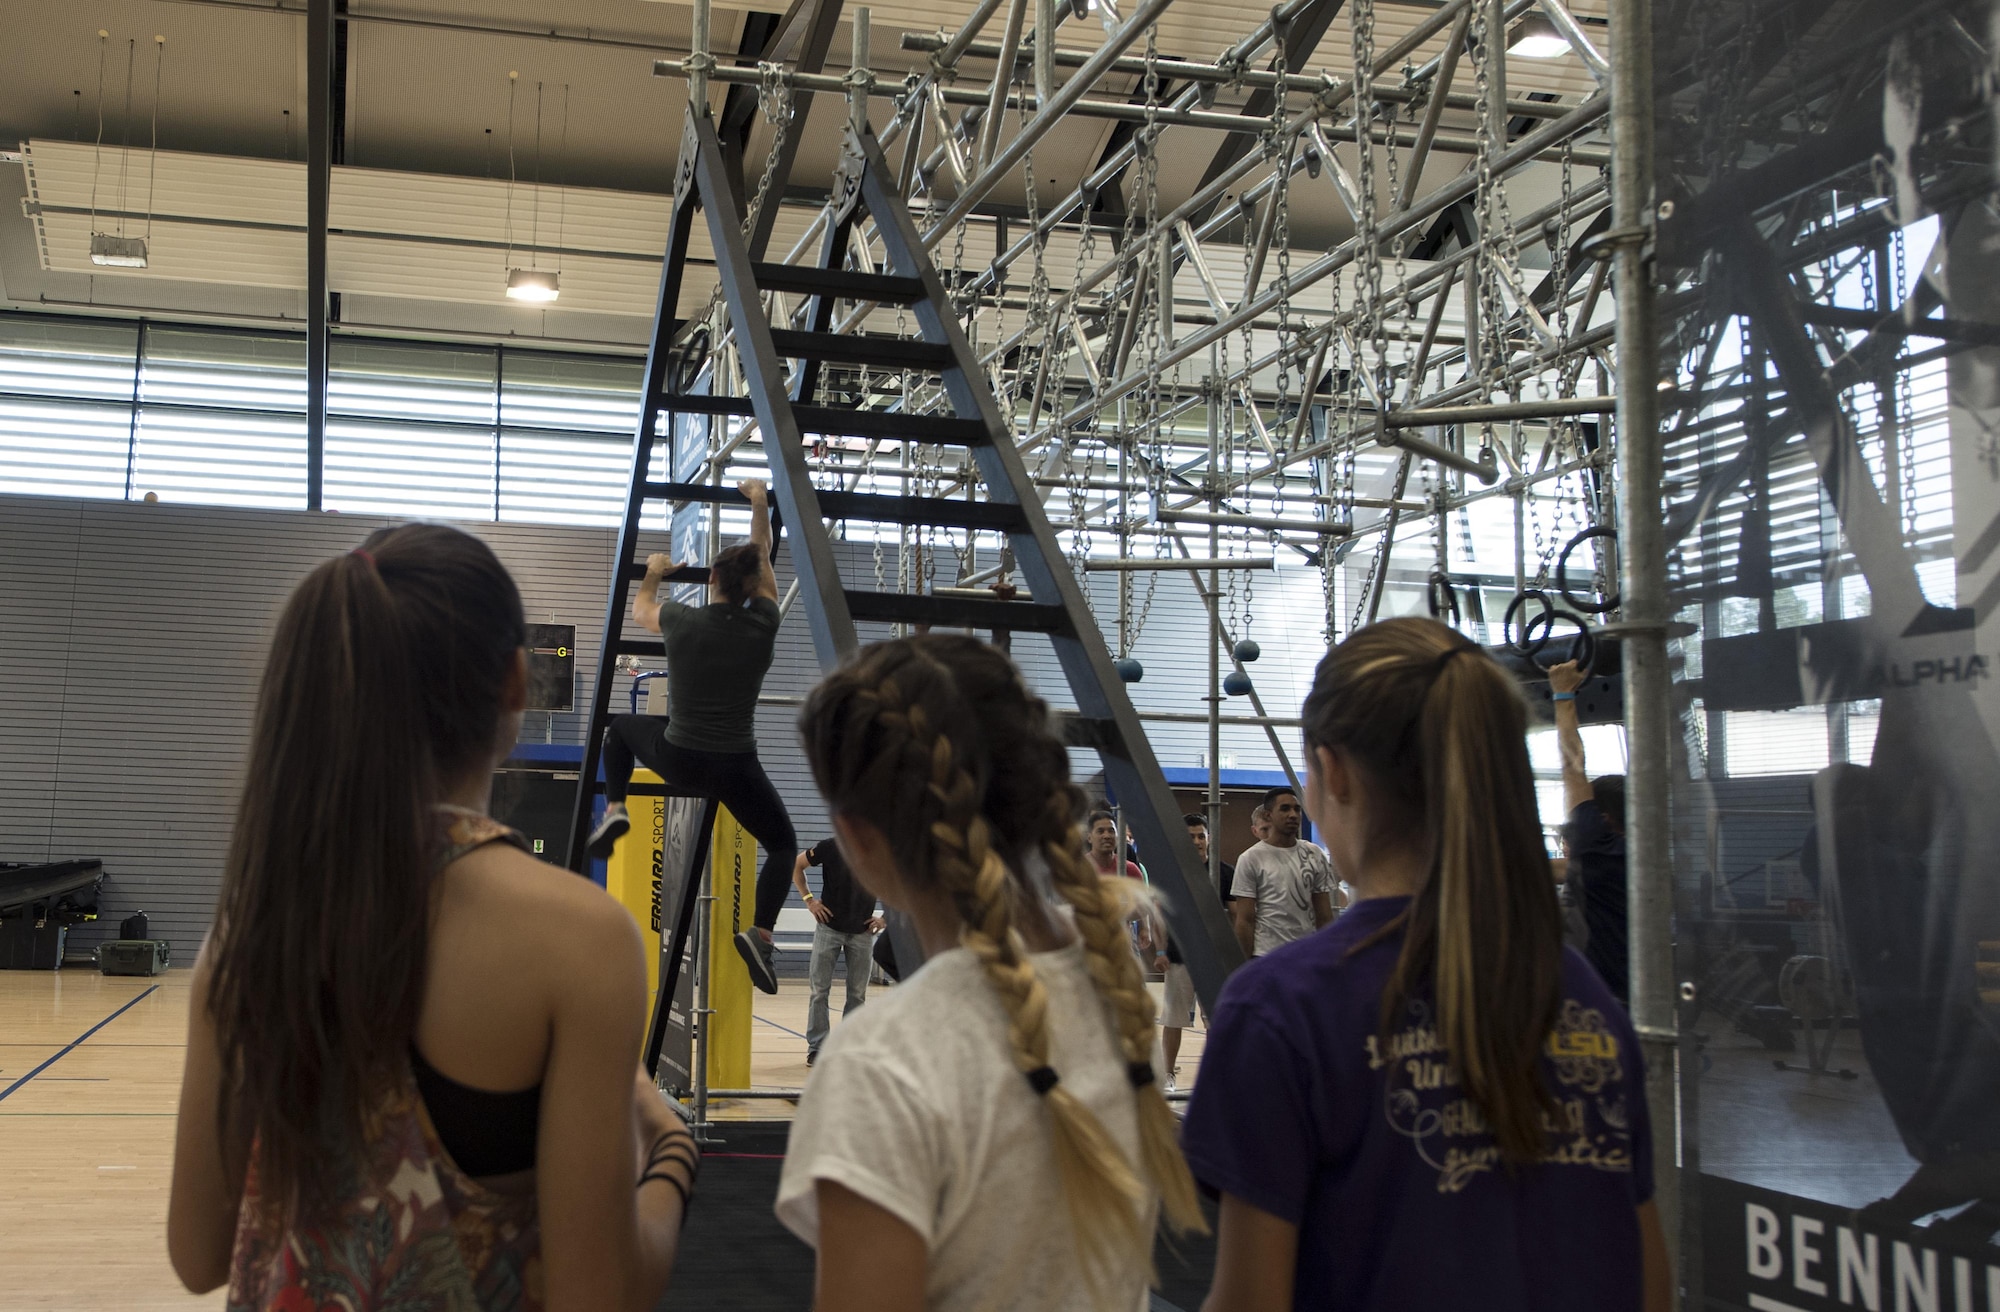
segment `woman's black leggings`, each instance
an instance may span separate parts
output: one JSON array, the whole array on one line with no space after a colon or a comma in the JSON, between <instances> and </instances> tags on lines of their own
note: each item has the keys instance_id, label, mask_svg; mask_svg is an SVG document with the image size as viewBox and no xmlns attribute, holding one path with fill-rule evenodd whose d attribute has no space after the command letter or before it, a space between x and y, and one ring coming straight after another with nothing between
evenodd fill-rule
<instances>
[{"instance_id":1,"label":"woman's black leggings","mask_svg":"<svg viewBox=\"0 0 2000 1312\"><path fill-rule=\"evenodd\" d=\"M607 802L624 802L636 760L656 772L674 792L716 798L760 844L766 853L757 879L754 924L767 931L773 929L789 892L797 850L795 830L783 802L754 752L720 753L683 748L666 740L666 717L621 715L612 718L603 748Z\"/></svg>"}]
</instances>

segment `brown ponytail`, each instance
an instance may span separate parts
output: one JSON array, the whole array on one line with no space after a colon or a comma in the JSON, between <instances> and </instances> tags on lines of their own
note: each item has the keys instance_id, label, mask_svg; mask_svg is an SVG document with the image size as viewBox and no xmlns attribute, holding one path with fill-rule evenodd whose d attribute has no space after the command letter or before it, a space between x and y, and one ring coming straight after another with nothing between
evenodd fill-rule
<instances>
[{"instance_id":1,"label":"brown ponytail","mask_svg":"<svg viewBox=\"0 0 2000 1312\"><path fill-rule=\"evenodd\" d=\"M1047 995L1013 925L1016 907L1033 894L1019 874L1037 854L1047 859L1057 887L1076 909L1095 988L1111 1012L1127 1063L1150 1062L1153 1012L1113 898L1070 852L1083 795L1068 781L1068 752L1050 730L1047 704L1029 694L1012 663L998 649L964 636L930 635L871 646L814 690L801 717L801 732L817 785L834 811L869 821L887 837L900 870L915 879L928 878L951 896L964 923L962 943L976 955L1007 1012L1013 1063L1042 1094L1050 1113L1057 1165L1086 1277L1095 1285L1110 1270L1150 1263L1151 1241L1141 1180L1102 1124L1048 1066ZM1201 1219L1161 1090L1148 1082L1135 1089L1145 1169L1177 1228Z\"/></svg>"},{"instance_id":2,"label":"brown ponytail","mask_svg":"<svg viewBox=\"0 0 2000 1312\"><path fill-rule=\"evenodd\" d=\"M260 689L247 769L211 942L208 1008L217 1032L224 1078L223 1142L252 1142L262 1191L283 1209L269 1224L315 1219L338 1201L343 1167L369 1109L404 1071L423 993L437 829L431 808L463 773L484 763L496 746L504 682L525 636L522 609L514 582L483 542L455 528L412 524L372 535L361 548L318 566L294 592L280 617Z\"/></svg>"},{"instance_id":3,"label":"brown ponytail","mask_svg":"<svg viewBox=\"0 0 2000 1312\"><path fill-rule=\"evenodd\" d=\"M1399 961L1382 997L1380 1022L1385 1039L1414 996L1434 999L1440 1034L1468 1096L1485 1118L1505 1159L1516 1164L1538 1161L1548 1149L1544 1116L1553 1106L1541 1076L1541 1056L1560 1004L1561 919L1541 834L1526 744L1526 708L1515 681L1479 649L1447 627L1427 619L1399 618L1355 632L1322 660L1303 710L1307 746L1338 752L1363 773L1376 804L1368 841L1388 843L1395 834L1426 836L1428 877L1403 918L1405 935Z\"/></svg>"}]
</instances>

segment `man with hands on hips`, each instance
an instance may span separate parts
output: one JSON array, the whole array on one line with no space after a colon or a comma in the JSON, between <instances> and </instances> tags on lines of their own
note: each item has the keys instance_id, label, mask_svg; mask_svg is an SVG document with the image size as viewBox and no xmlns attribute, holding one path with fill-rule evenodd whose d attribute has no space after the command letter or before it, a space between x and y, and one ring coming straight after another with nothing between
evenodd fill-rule
<instances>
[{"instance_id":1,"label":"man with hands on hips","mask_svg":"<svg viewBox=\"0 0 2000 1312\"><path fill-rule=\"evenodd\" d=\"M806 1029L808 1067L814 1064L831 1027L830 996L836 959L844 957L846 988L843 1020L864 1004L872 961L873 936L886 928L873 895L854 878L834 838L829 837L797 855L791 879L815 921L809 968L810 993ZM815 865L822 867L821 891L817 896L809 890L804 871Z\"/></svg>"}]
</instances>

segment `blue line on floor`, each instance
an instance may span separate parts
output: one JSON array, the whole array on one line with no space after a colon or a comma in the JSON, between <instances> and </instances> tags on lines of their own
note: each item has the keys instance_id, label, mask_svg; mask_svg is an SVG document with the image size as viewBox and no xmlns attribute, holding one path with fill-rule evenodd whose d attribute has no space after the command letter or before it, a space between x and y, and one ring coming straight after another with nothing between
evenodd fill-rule
<instances>
[{"instance_id":1,"label":"blue line on floor","mask_svg":"<svg viewBox=\"0 0 2000 1312\"><path fill-rule=\"evenodd\" d=\"M790 1029L762 1016L754 1016L757 1020L780 1030L790 1035L804 1040L806 1036L799 1032Z\"/></svg>"},{"instance_id":2,"label":"blue line on floor","mask_svg":"<svg viewBox=\"0 0 2000 1312\"><path fill-rule=\"evenodd\" d=\"M156 985L150 987L121 1006L91 1027L66 1046L5 1088L0 1090L0 1100L4 1100L83 1043L100 1030L160 987Z\"/></svg>"}]
</instances>

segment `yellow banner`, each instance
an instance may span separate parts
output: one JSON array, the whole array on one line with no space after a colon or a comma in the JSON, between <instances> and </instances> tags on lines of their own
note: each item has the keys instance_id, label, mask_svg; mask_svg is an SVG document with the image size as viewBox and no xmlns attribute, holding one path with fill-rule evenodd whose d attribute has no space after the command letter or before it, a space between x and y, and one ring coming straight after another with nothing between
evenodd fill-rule
<instances>
[{"instance_id":1,"label":"yellow banner","mask_svg":"<svg viewBox=\"0 0 2000 1312\"><path fill-rule=\"evenodd\" d=\"M749 1088L753 987L746 967L733 942L737 930L749 927L754 920L757 849L755 839L724 809L719 809L711 849L713 902L711 908L710 959L710 1005L712 1009L707 1074L708 1088Z\"/></svg>"},{"instance_id":2,"label":"yellow banner","mask_svg":"<svg viewBox=\"0 0 2000 1312\"><path fill-rule=\"evenodd\" d=\"M754 919L757 843L726 810L719 808L711 844L712 902L710 929L710 1005L713 1011L709 1033L708 1082L710 1089L749 1087L753 985L732 940L738 929L749 927ZM626 801L632 827L607 860L607 892L628 910L641 930L646 956L648 1014L659 983L665 798L633 796ZM642 769L634 772L633 783L661 783L656 773Z\"/></svg>"}]
</instances>

